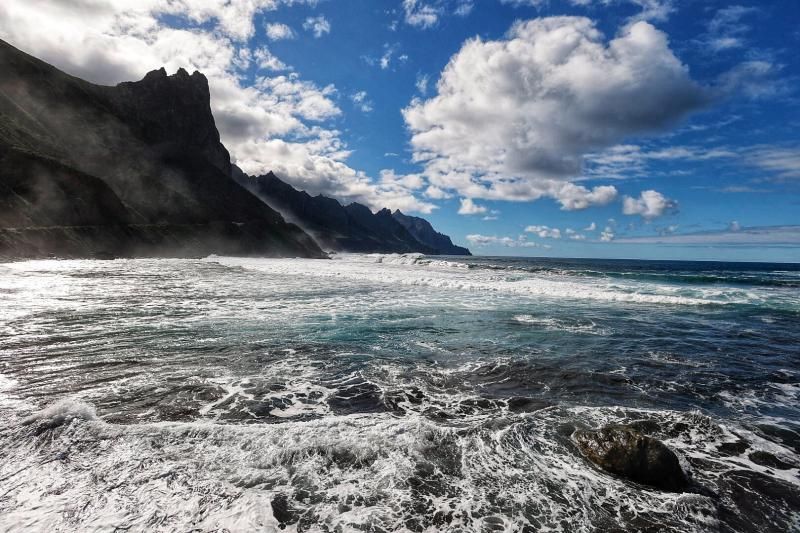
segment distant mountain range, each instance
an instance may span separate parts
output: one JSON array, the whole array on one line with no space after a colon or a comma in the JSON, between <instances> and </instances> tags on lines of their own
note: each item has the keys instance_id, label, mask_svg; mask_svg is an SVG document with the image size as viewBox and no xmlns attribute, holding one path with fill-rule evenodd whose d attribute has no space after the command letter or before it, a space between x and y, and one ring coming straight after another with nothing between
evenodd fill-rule
<instances>
[{"instance_id":1,"label":"distant mountain range","mask_svg":"<svg viewBox=\"0 0 800 533\"><path fill-rule=\"evenodd\" d=\"M197 257L211 254L274 256L325 257L323 250L379 252L468 253L465 248L451 247L450 239L434 232L426 221L383 210L375 214L360 204L341 205L333 199L307 196L271 175L248 179L230 161L229 153L222 144L211 112L208 81L199 71L189 75L184 69L169 77L163 68L149 73L139 82L125 82L113 87L98 86L64 73L0 40L0 257L124 257L147 256ZM296 195L311 199L304 208ZM422 222L407 223L406 218Z\"/></svg>"},{"instance_id":2,"label":"distant mountain range","mask_svg":"<svg viewBox=\"0 0 800 533\"><path fill-rule=\"evenodd\" d=\"M234 166L234 178L271 207L283 214L287 221L293 222L309 233L324 249L334 251L395 253L418 252L429 254L458 255L471 255L468 249L454 245L449 237L435 231L428 221L418 217L406 216L398 210L393 213L386 208L374 213L367 207L356 202L344 206L334 199L320 195L312 196L295 188L281 180L273 172L257 177L250 177Z\"/></svg>"}]
</instances>

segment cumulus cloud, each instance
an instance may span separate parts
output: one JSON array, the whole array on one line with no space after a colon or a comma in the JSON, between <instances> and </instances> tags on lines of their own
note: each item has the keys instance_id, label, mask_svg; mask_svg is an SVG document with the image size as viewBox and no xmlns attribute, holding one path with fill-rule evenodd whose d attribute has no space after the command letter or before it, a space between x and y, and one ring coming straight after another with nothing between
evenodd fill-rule
<instances>
[{"instance_id":1,"label":"cumulus cloud","mask_svg":"<svg viewBox=\"0 0 800 533\"><path fill-rule=\"evenodd\" d=\"M615 234L614 229L610 226L606 226L600 234L600 240L603 242L612 242L615 238Z\"/></svg>"},{"instance_id":2,"label":"cumulus cloud","mask_svg":"<svg viewBox=\"0 0 800 533\"><path fill-rule=\"evenodd\" d=\"M319 16L315 17L308 17L303 24L303 28L313 33L315 38L319 38L326 34L329 34L331 30L330 22L323 16Z\"/></svg>"},{"instance_id":3,"label":"cumulus cloud","mask_svg":"<svg viewBox=\"0 0 800 533\"><path fill-rule=\"evenodd\" d=\"M545 238L560 239L562 235L561 234L561 230L557 228L552 228L548 226L544 225L531 225L525 228L525 233L531 233L535 234L541 238Z\"/></svg>"},{"instance_id":4,"label":"cumulus cloud","mask_svg":"<svg viewBox=\"0 0 800 533\"><path fill-rule=\"evenodd\" d=\"M473 202L472 198L462 198L460 201L460 206L457 214L466 215L472 215L483 214L487 212L487 207L479 205Z\"/></svg>"},{"instance_id":5,"label":"cumulus cloud","mask_svg":"<svg viewBox=\"0 0 800 533\"><path fill-rule=\"evenodd\" d=\"M569 239L573 240L580 241L586 240L586 236L583 234L577 232L577 231L570 228L565 229L565 233Z\"/></svg>"},{"instance_id":6,"label":"cumulus cloud","mask_svg":"<svg viewBox=\"0 0 800 533\"><path fill-rule=\"evenodd\" d=\"M275 41L277 40L294 39L296 35L293 29L287 25L282 23L267 23L265 27L266 34L269 39Z\"/></svg>"},{"instance_id":7,"label":"cumulus cloud","mask_svg":"<svg viewBox=\"0 0 800 533\"><path fill-rule=\"evenodd\" d=\"M336 101L337 91L333 85L321 86L305 80L266 48L250 49L246 43L255 33L253 21L256 14L274 10L283 5L303 3L314 4L316 0L212 0L201 2L186 0L4 0L0 5L0 34L14 45L72 74L103 85L140 79L149 71L163 66L171 73L182 67L189 71L198 70L207 75L211 92L211 105L222 139L237 164L250 174L261 174L272 170L297 187L349 201L360 201L375 209L385 206L412 211L430 212L435 206L415 197L411 190L395 184L377 183L365 174L350 167L346 162L350 152L341 140L339 131L328 126L329 121L342 115ZM255 62L261 70L252 83L245 83L241 72ZM171 27L167 15L180 18L182 27ZM279 75L272 75L277 70L290 71Z\"/></svg>"},{"instance_id":8,"label":"cumulus cloud","mask_svg":"<svg viewBox=\"0 0 800 533\"><path fill-rule=\"evenodd\" d=\"M591 20L580 17L551 17L516 23L501 41L484 41L477 37L466 42L442 72L435 96L427 100L415 98L402 113L410 131L414 161L423 165L431 184L445 190L453 190L466 197L511 200L535 200L542 197L555 198L566 210L606 204L616 198L616 189L611 186L588 188L570 182L581 175L585 154L615 145L628 136L663 130L711 101L707 91L691 80L687 69L670 50L666 36L647 22L636 22L625 27L618 36L607 42Z\"/></svg>"},{"instance_id":9,"label":"cumulus cloud","mask_svg":"<svg viewBox=\"0 0 800 533\"><path fill-rule=\"evenodd\" d=\"M646 220L652 220L677 209L677 202L667 198L662 194L654 190L641 191L639 198L635 198L628 196L623 197L623 213L627 215L639 215Z\"/></svg>"}]
</instances>

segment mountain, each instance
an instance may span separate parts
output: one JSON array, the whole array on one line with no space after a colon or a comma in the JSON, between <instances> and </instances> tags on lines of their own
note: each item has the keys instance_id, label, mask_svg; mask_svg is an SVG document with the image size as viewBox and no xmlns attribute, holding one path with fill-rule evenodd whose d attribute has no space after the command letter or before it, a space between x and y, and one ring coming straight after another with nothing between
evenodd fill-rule
<instances>
[{"instance_id":1,"label":"mountain","mask_svg":"<svg viewBox=\"0 0 800 533\"><path fill-rule=\"evenodd\" d=\"M414 238L429 247L435 250L437 254L444 255L463 255L470 256L471 252L467 248L454 245L450 237L436 231L428 221L423 218L419 217L405 215L398 209L392 213L393 218L409 231Z\"/></svg>"},{"instance_id":2,"label":"mountain","mask_svg":"<svg viewBox=\"0 0 800 533\"><path fill-rule=\"evenodd\" d=\"M321 257L325 256L310 236L276 212L231 178L230 156L221 142L210 108L208 80L198 71L190 75L182 69L170 77L163 68L149 73L140 81L121 83L113 87L96 85L68 75L0 40L0 257L189 256L214 254Z\"/></svg>"},{"instance_id":3,"label":"mountain","mask_svg":"<svg viewBox=\"0 0 800 533\"><path fill-rule=\"evenodd\" d=\"M298 190L281 180L273 173L255 177L248 176L235 168L233 177L273 208L283 214L286 219L297 224L314 237L323 248L335 251L370 253L400 253L419 252L427 254L436 254L435 249L420 242L402 225L397 222L388 208L374 213L367 207L358 203L352 203L343 207L337 200L320 195L312 196L305 192Z\"/></svg>"}]
</instances>

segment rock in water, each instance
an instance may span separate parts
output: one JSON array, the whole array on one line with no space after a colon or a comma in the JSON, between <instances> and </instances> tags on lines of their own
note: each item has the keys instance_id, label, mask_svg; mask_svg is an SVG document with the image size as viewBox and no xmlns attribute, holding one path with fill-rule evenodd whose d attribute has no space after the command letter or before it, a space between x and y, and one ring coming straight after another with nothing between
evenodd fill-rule
<instances>
[{"instance_id":1,"label":"rock in water","mask_svg":"<svg viewBox=\"0 0 800 533\"><path fill-rule=\"evenodd\" d=\"M689 482L674 452L661 442L624 426L609 426L596 431L578 430L573 435L574 441L585 456L604 470L639 483L678 493L688 487Z\"/></svg>"}]
</instances>

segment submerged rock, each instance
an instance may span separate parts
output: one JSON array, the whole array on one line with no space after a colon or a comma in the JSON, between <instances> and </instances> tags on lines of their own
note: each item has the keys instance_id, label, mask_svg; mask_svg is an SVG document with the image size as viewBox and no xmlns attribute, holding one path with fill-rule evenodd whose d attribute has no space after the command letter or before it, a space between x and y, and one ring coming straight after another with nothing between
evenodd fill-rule
<instances>
[{"instance_id":1,"label":"submerged rock","mask_svg":"<svg viewBox=\"0 0 800 533\"><path fill-rule=\"evenodd\" d=\"M578 430L573 435L574 442L585 456L601 468L609 472L643 484L674 492L680 492L688 487L689 481L682 469L675 453L658 440L647 436L631 428L623 426L609 426L596 431Z\"/></svg>"}]
</instances>

